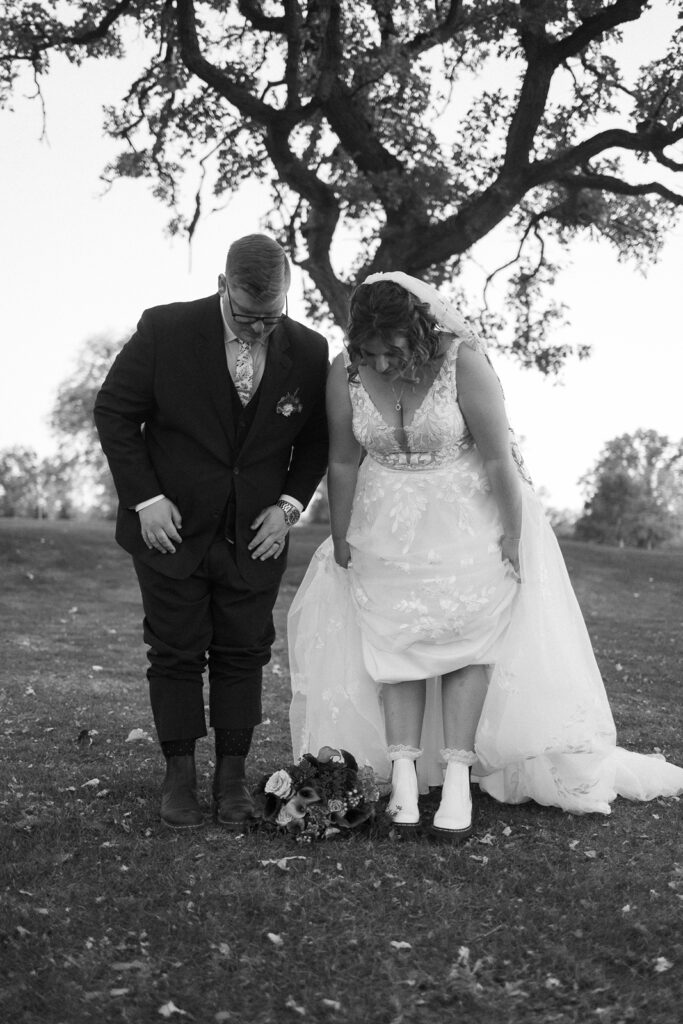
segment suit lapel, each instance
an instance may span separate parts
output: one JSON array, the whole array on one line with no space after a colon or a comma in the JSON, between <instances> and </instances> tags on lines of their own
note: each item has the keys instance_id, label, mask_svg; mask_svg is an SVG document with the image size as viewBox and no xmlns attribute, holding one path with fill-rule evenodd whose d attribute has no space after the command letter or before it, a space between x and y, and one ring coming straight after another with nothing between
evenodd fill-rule
<instances>
[{"instance_id":1,"label":"suit lapel","mask_svg":"<svg viewBox=\"0 0 683 1024\"><path fill-rule=\"evenodd\" d=\"M290 345L286 327L283 323L274 330L268 341L268 349L264 371L259 390L258 403L251 426L244 443L244 449L248 448L254 437L258 437L263 423L267 420L283 394L283 385L287 378L292 366L292 360L289 353Z\"/></svg>"},{"instance_id":2,"label":"suit lapel","mask_svg":"<svg viewBox=\"0 0 683 1024\"><path fill-rule=\"evenodd\" d=\"M232 407L233 397L225 349L224 332L218 297L216 294L207 303L207 315L200 324L194 340L196 352L204 374L211 398L222 427L231 445L235 444L235 428Z\"/></svg>"}]
</instances>

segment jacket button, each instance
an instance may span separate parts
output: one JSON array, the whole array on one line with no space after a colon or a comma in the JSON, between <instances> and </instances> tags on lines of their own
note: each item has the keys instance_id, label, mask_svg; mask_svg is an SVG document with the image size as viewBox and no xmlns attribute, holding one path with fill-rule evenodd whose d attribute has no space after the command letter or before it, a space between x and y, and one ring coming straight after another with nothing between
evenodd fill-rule
<instances>
[{"instance_id":1,"label":"jacket button","mask_svg":"<svg viewBox=\"0 0 683 1024\"><path fill-rule=\"evenodd\" d=\"M239 471L240 472L238 465L233 468L233 474L234 476L239 475Z\"/></svg>"}]
</instances>

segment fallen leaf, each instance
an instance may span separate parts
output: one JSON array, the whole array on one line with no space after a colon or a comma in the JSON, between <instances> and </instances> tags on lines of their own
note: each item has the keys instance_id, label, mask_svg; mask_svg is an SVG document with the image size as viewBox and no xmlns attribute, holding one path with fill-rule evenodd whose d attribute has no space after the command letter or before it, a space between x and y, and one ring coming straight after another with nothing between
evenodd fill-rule
<instances>
[{"instance_id":1,"label":"fallen leaf","mask_svg":"<svg viewBox=\"0 0 683 1024\"><path fill-rule=\"evenodd\" d=\"M87 781L81 785L81 788L91 787L96 787L100 785L100 781L99 778L94 778Z\"/></svg>"},{"instance_id":2,"label":"fallen leaf","mask_svg":"<svg viewBox=\"0 0 683 1024\"><path fill-rule=\"evenodd\" d=\"M593 859L597 858L597 852L594 850L585 850L584 853L585 857L589 859Z\"/></svg>"},{"instance_id":3,"label":"fallen leaf","mask_svg":"<svg viewBox=\"0 0 683 1024\"><path fill-rule=\"evenodd\" d=\"M274 933L268 932L267 935L268 940L275 946L279 948L284 945L284 941L280 935Z\"/></svg>"},{"instance_id":4,"label":"fallen leaf","mask_svg":"<svg viewBox=\"0 0 683 1024\"><path fill-rule=\"evenodd\" d=\"M278 859L268 859L260 861L261 866L275 865L282 870L289 870L288 861L293 860L306 860L306 857L301 855L291 855L293 856L288 856Z\"/></svg>"},{"instance_id":5,"label":"fallen leaf","mask_svg":"<svg viewBox=\"0 0 683 1024\"><path fill-rule=\"evenodd\" d=\"M130 988L115 988L109 990L109 995L112 997L120 997L125 995L130 992Z\"/></svg>"},{"instance_id":6,"label":"fallen leaf","mask_svg":"<svg viewBox=\"0 0 683 1024\"><path fill-rule=\"evenodd\" d=\"M321 1001L323 1006L329 1009L336 1011L340 1011L342 1007L339 1001L323 998Z\"/></svg>"},{"instance_id":7,"label":"fallen leaf","mask_svg":"<svg viewBox=\"0 0 683 1024\"><path fill-rule=\"evenodd\" d=\"M399 950L409 950L413 948L410 943L403 941L391 940L390 944L394 949Z\"/></svg>"},{"instance_id":8,"label":"fallen leaf","mask_svg":"<svg viewBox=\"0 0 683 1024\"><path fill-rule=\"evenodd\" d=\"M513 982L505 981L504 986L506 995L513 998L528 998L528 993L524 991L521 987L523 983L522 981L517 981Z\"/></svg>"},{"instance_id":9,"label":"fallen leaf","mask_svg":"<svg viewBox=\"0 0 683 1024\"><path fill-rule=\"evenodd\" d=\"M673 963L664 957L658 957L654 962L653 968L656 973L662 973L672 969Z\"/></svg>"},{"instance_id":10,"label":"fallen leaf","mask_svg":"<svg viewBox=\"0 0 683 1024\"><path fill-rule=\"evenodd\" d=\"M296 1003L294 999L290 996L286 1001L285 1006L290 1009L302 1016L306 1014L306 1011L304 1007Z\"/></svg>"},{"instance_id":11,"label":"fallen leaf","mask_svg":"<svg viewBox=\"0 0 683 1024\"><path fill-rule=\"evenodd\" d=\"M173 1014L183 1015L187 1015L187 1012L176 1006L171 999L169 1001L161 1006L158 1010L159 1015L169 1019Z\"/></svg>"},{"instance_id":12,"label":"fallen leaf","mask_svg":"<svg viewBox=\"0 0 683 1024\"><path fill-rule=\"evenodd\" d=\"M125 742L129 743L141 741L152 741L152 737L142 728L135 728L130 731L125 741Z\"/></svg>"}]
</instances>

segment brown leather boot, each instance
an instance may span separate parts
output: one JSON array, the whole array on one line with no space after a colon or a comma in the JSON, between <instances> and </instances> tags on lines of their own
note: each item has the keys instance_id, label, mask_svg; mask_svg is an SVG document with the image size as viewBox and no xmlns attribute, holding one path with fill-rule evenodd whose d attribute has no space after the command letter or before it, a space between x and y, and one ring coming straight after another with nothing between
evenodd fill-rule
<instances>
[{"instance_id":1,"label":"brown leather boot","mask_svg":"<svg viewBox=\"0 0 683 1024\"><path fill-rule=\"evenodd\" d=\"M253 826L257 820L254 802L246 783L245 774L245 756L229 755L218 757L214 776L213 787L214 813L217 824L234 831L242 832Z\"/></svg>"},{"instance_id":2,"label":"brown leather boot","mask_svg":"<svg viewBox=\"0 0 683 1024\"><path fill-rule=\"evenodd\" d=\"M173 828L193 828L203 824L203 816L197 800L196 770L194 756L190 754L167 757L166 776L162 787L161 808L161 820L167 825Z\"/></svg>"}]
</instances>

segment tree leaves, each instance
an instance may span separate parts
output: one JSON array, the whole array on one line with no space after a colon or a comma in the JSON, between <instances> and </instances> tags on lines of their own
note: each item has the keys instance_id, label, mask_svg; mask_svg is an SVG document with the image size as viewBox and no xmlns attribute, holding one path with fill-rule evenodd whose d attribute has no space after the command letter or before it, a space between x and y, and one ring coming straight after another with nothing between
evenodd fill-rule
<instances>
[{"instance_id":1,"label":"tree leaves","mask_svg":"<svg viewBox=\"0 0 683 1024\"><path fill-rule=\"evenodd\" d=\"M83 0L69 5L68 21L59 21L54 5L17 1L0 20L0 101L11 98L21 66L30 66L39 84L53 49L75 61L121 55L132 32L149 42L147 62L118 105L106 111L105 129L123 148L103 173L109 184L122 176L149 179L155 196L170 209L169 231L191 237L210 197L229 199L249 177L270 183L273 206L264 221L311 277L305 293L311 315L321 323L328 315L344 326L351 286L372 271L398 268L440 282L476 265L472 248L498 227L519 243L517 256L501 262L510 285L503 303L515 322L514 354L544 373L554 373L572 351L549 341L561 322L562 303L545 304L544 295L554 288L561 255L581 234L607 239L619 256L643 267L655 260L683 197L671 182L683 168L674 148L683 138L683 34L668 11L648 11L644 1L523 4L493 0L448 4L341 2L278 5L272 15L260 4L179 0L177 4L139 4L122 0L102 14L101 5ZM670 18L670 36L634 75L622 29L639 21L639 39L648 39L648 26ZM667 175L644 181L639 165L649 164ZM338 242L355 255L338 266Z\"/></svg>"}]
</instances>

